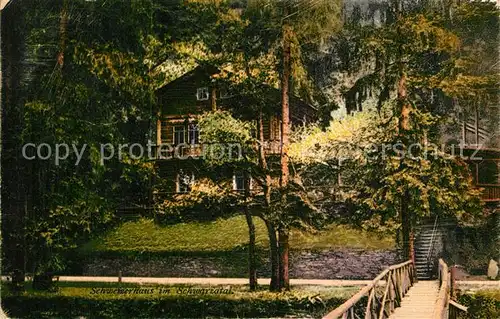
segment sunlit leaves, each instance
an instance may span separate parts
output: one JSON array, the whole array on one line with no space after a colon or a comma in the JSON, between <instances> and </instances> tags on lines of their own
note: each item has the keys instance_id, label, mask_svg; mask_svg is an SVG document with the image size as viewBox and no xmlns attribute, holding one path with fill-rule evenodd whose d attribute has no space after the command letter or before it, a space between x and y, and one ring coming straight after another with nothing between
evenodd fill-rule
<instances>
[{"instance_id":1,"label":"sunlit leaves","mask_svg":"<svg viewBox=\"0 0 500 319\"><path fill-rule=\"evenodd\" d=\"M233 117L229 112L223 111L215 111L217 112L206 113L201 116L198 123L200 130L200 142L206 145L211 151L205 153L205 161L213 165L221 165L235 161L247 161L252 158L255 159L255 150L252 148L255 143L255 138L251 135L255 128L252 123L239 120ZM219 154L223 154L222 158Z\"/></svg>"},{"instance_id":2,"label":"sunlit leaves","mask_svg":"<svg viewBox=\"0 0 500 319\"><path fill-rule=\"evenodd\" d=\"M352 201L358 208L356 214L349 216L352 221L361 221L362 226L381 231L397 228L400 221L399 209L403 193L408 190L410 197L406 199L409 203L411 212L418 218L428 217L432 214L457 218L462 223L476 222L481 210L478 190L474 188L467 166L458 158L453 157L436 146L422 142L422 133L437 123L433 116L418 110L414 115L414 128L410 135L415 144L403 144L394 129L395 121L389 117L381 117L377 114L362 113L332 122L324 132L316 128L302 131L291 146L291 157L297 165L303 165L302 170L320 176L332 176L322 182L318 179L311 183L316 187L322 183L332 186L337 182L338 174L342 174L342 181L346 189L351 189L350 193L323 194L324 202L329 195L335 197L341 195L346 200Z\"/></svg>"},{"instance_id":3,"label":"sunlit leaves","mask_svg":"<svg viewBox=\"0 0 500 319\"><path fill-rule=\"evenodd\" d=\"M354 158L359 157L360 151L370 143L370 139L366 131L374 127L374 114L366 112L364 113L359 113L353 116L348 116L341 120L335 120L331 121L329 126L324 131L317 127L309 128L306 130L298 130L293 137L294 141L290 146L289 154L292 161L299 163L325 162L333 158Z\"/></svg>"}]
</instances>

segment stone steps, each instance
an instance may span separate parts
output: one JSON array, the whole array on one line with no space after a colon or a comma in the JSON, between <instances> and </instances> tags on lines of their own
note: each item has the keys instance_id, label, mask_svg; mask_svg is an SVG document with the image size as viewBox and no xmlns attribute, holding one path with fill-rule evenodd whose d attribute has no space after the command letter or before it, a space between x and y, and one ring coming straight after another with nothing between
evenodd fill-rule
<instances>
[{"instance_id":1,"label":"stone steps","mask_svg":"<svg viewBox=\"0 0 500 319\"><path fill-rule=\"evenodd\" d=\"M436 275L433 273L435 261L437 257L441 253L442 239L446 233L446 229L449 225L444 221L443 223L439 223L435 227L434 223L424 224L417 227L415 238L415 265L417 277L419 280L432 278Z\"/></svg>"}]
</instances>

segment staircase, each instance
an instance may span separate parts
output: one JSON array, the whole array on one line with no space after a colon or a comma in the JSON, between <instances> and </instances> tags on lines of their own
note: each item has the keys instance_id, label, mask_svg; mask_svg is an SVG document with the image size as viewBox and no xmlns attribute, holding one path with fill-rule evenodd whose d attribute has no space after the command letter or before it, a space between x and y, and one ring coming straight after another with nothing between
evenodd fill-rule
<instances>
[{"instance_id":1,"label":"staircase","mask_svg":"<svg viewBox=\"0 0 500 319\"><path fill-rule=\"evenodd\" d=\"M437 266L436 262L443 251L443 237L447 232L446 224L440 223L437 219L433 222L426 223L421 225L416 228L415 249L415 264L417 279L424 280L433 279L433 278L437 272Z\"/></svg>"}]
</instances>

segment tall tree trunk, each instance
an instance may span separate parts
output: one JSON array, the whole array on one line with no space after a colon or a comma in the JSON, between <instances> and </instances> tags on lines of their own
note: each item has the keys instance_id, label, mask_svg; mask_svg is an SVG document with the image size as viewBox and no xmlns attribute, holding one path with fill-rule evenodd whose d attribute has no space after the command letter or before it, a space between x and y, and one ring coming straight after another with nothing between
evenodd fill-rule
<instances>
[{"instance_id":1,"label":"tall tree trunk","mask_svg":"<svg viewBox=\"0 0 500 319\"><path fill-rule=\"evenodd\" d=\"M399 134L404 137L405 133L410 129L410 122L409 124L410 118L411 106L408 102L407 97L407 90L406 75L402 72L400 79L398 83L398 102L400 111L399 120Z\"/></svg>"},{"instance_id":2,"label":"tall tree trunk","mask_svg":"<svg viewBox=\"0 0 500 319\"><path fill-rule=\"evenodd\" d=\"M413 244L414 246L412 235L413 232L412 227L412 223L410 214L409 209L409 191L405 190L401 196L402 198L400 210L401 219L402 227L402 235L403 255L406 260L410 259L414 261L414 253Z\"/></svg>"},{"instance_id":3,"label":"tall tree trunk","mask_svg":"<svg viewBox=\"0 0 500 319\"><path fill-rule=\"evenodd\" d=\"M245 215L249 232L248 260L249 272L249 282L250 290L253 291L257 289L258 282L257 281L257 276L256 253L256 242L255 227L249 207L245 207ZM245 197L248 198L250 197L250 174L247 172L245 172Z\"/></svg>"},{"instance_id":4,"label":"tall tree trunk","mask_svg":"<svg viewBox=\"0 0 500 319\"><path fill-rule=\"evenodd\" d=\"M67 34L68 16L69 18L68 11L68 0L64 0L60 15L59 32L59 52L57 58L57 62L60 68L62 69L64 65L64 53L66 48Z\"/></svg>"},{"instance_id":5,"label":"tall tree trunk","mask_svg":"<svg viewBox=\"0 0 500 319\"><path fill-rule=\"evenodd\" d=\"M410 259L414 262L415 261L414 254L414 237L413 232L414 220L412 217L412 212L409 211L409 205L411 198L409 190L406 188L401 197L401 206L400 211L402 226L403 250L403 254L406 259ZM410 118L411 106L408 102L407 97L406 76L401 67L400 79L398 85L398 101L400 113L398 126L399 134L406 145L408 140L406 135L410 129ZM404 169L405 165L404 162L404 158L401 159L400 169Z\"/></svg>"},{"instance_id":6,"label":"tall tree trunk","mask_svg":"<svg viewBox=\"0 0 500 319\"><path fill-rule=\"evenodd\" d=\"M63 0L59 15L59 49L56 57L56 62L60 72L61 72L61 79L64 75L65 67L65 54L67 42L67 32L69 16L69 0ZM53 275L53 270L47 268L47 264L53 254L52 250L45 246L46 250L40 249L41 257L37 263L39 264L35 266L35 269L41 266L41 273L35 273L33 277L33 281L32 285L34 289L41 290L49 290L53 285L52 281ZM49 180L56 181L56 184L59 179L59 170L56 170L41 180L48 187L44 188L41 184L39 191L42 195L50 193ZM50 168L46 167L38 167L38 169L50 171ZM54 107L54 113L57 114L57 103ZM32 170L30 174L34 174ZM45 205L39 205L43 207Z\"/></svg>"},{"instance_id":7,"label":"tall tree trunk","mask_svg":"<svg viewBox=\"0 0 500 319\"><path fill-rule=\"evenodd\" d=\"M269 221L265 220L265 222L268 232L270 248L271 270L271 274L270 291L276 292L280 290L280 258L278 246L278 242L277 233L275 228Z\"/></svg>"},{"instance_id":8,"label":"tall tree trunk","mask_svg":"<svg viewBox=\"0 0 500 319\"><path fill-rule=\"evenodd\" d=\"M289 122L289 81L291 72L290 57L291 53L290 46L290 26L285 23L283 27L283 71L281 83L282 97L282 106L281 137L281 169L280 186L283 191L283 197L284 205L286 202L286 191L283 190L288 186L289 175L289 160L288 156L289 142L289 131L290 127ZM289 265L288 260L288 229L280 227L279 232L280 262L280 288L289 289L289 284L288 269Z\"/></svg>"},{"instance_id":9,"label":"tall tree trunk","mask_svg":"<svg viewBox=\"0 0 500 319\"><path fill-rule=\"evenodd\" d=\"M258 126L259 130L259 164L262 170L265 174L265 179L263 187L264 197L264 210L268 210L271 203L271 177L269 173L265 152L264 126L263 119L263 113L260 109ZM269 220L263 218L267 228L268 232L270 250L271 270L271 274L270 291L279 291L279 259L278 242L276 234L276 230Z\"/></svg>"},{"instance_id":10,"label":"tall tree trunk","mask_svg":"<svg viewBox=\"0 0 500 319\"><path fill-rule=\"evenodd\" d=\"M407 92L407 81L402 53L403 51L402 47L404 43L400 42L398 45L400 54L398 63L399 79L397 87L397 100L399 112L398 134L405 145L409 145L408 132L410 129L410 115L412 107L408 101ZM400 195L401 201L400 213L402 225L403 253L405 259L411 259L414 263L414 247L413 224L414 219L411 212L409 210L409 206L411 199L410 193L408 188L405 188L404 192ZM403 2L399 0L395 2L398 23L397 24L398 32L401 32L401 22L403 18ZM400 163L400 170L405 169L404 156Z\"/></svg>"},{"instance_id":11,"label":"tall tree trunk","mask_svg":"<svg viewBox=\"0 0 500 319\"><path fill-rule=\"evenodd\" d=\"M265 175L264 190L263 188L265 201L266 208L269 208L271 201L271 177L268 168L265 151L264 125L263 120L263 114L262 109L259 113L259 121L258 125L259 129L259 164L262 170L264 171Z\"/></svg>"},{"instance_id":12,"label":"tall tree trunk","mask_svg":"<svg viewBox=\"0 0 500 319\"><path fill-rule=\"evenodd\" d=\"M257 276L256 255L256 251L255 247L256 243L255 226L251 215L248 208L245 208L245 215L248 227L249 233L248 261L249 265L249 280L250 290L253 291L257 289Z\"/></svg>"},{"instance_id":13,"label":"tall tree trunk","mask_svg":"<svg viewBox=\"0 0 500 319\"><path fill-rule=\"evenodd\" d=\"M217 91L215 87L212 87L211 92L211 110L215 112L217 109L217 99L216 95Z\"/></svg>"},{"instance_id":14,"label":"tall tree trunk","mask_svg":"<svg viewBox=\"0 0 500 319\"><path fill-rule=\"evenodd\" d=\"M279 241L278 245L280 258L280 266L279 270L280 286L281 289L290 290L289 279L289 240L288 231L281 230L279 233Z\"/></svg>"},{"instance_id":15,"label":"tall tree trunk","mask_svg":"<svg viewBox=\"0 0 500 319\"><path fill-rule=\"evenodd\" d=\"M12 274L12 283L14 288L22 289L24 285L25 271L25 221L26 183L23 166L25 162L21 155L20 148L22 144L23 111L20 94L22 65L22 36L16 26L23 24L23 11L18 3L5 8L2 12L2 31L1 29L3 66L2 99L2 121L2 156L1 160L2 174L1 178L2 184L1 192L2 202L2 253L10 266Z\"/></svg>"},{"instance_id":16,"label":"tall tree trunk","mask_svg":"<svg viewBox=\"0 0 500 319\"><path fill-rule=\"evenodd\" d=\"M288 157L289 141L289 82L291 70L290 61L290 53L289 27L285 24L283 34L283 73L281 83L282 97L281 140L281 170L280 187L287 187L289 176L289 159Z\"/></svg>"}]
</instances>

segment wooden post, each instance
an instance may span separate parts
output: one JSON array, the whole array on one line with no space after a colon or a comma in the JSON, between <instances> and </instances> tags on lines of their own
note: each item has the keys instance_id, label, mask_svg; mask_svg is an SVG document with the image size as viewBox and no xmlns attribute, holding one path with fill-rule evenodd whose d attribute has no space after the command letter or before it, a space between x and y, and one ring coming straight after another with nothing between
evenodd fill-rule
<instances>
[{"instance_id":1,"label":"wooden post","mask_svg":"<svg viewBox=\"0 0 500 319\"><path fill-rule=\"evenodd\" d=\"M121 283L122 281L122 273L121 269L118 273L118 282Z\"/></svg>"},{"instance_id":2,"label":"wooden post","mask_svg":"<svg viewBox=\"0 0 500 319\"><path fill-rule=\"evenodd\" d=\"M479 112L478 107L479 106L475 105L475 141L476 147L479 147Z\"/></svg>"},{"instance_id":3,"label":"wooden post","mask_svg":"<svg viewBox=\"0 0 500 319\"><path fill-rule=\"evenodd\" d=\"M213 86L211 92L211 108L214 113L217 109L217 104L216 99L217 101L216 95L217 91L215 87L216 86Z\"/></svg>"},{"instance_id":4,"label":"wooden post","mask_svg":"<svg viewBox=\"0 0 500 319\"><path fill-rule=\"evenodd\" d=\"M455 297L455 293L454 291L455 287L456 273L456 266L452 266L450 270L450 299L452 299Z\"/></svg>"}]
</instances>

